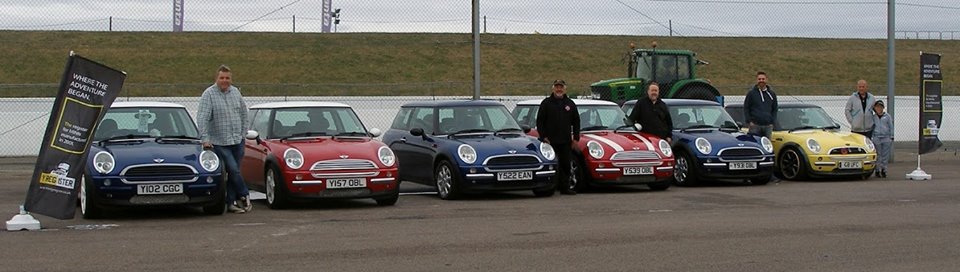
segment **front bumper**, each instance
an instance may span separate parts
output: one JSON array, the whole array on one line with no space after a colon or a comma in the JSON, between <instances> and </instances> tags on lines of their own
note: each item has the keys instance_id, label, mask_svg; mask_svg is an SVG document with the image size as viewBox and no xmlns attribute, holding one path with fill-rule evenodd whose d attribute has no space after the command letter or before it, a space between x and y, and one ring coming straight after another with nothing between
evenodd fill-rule
<instances>
[{"instance_id":1,"label":"front bumper","mask_svg":"<svg viewBox=\"0 0 960 272\"><path fill-rule=\"evenodd\" d=\"M543 190L554 187L556 181L552 178L557 174L555 163L543 164L536 168L531 168L511 169L499 166L495 172L483 167L470 166L466 167L459 167L460 178L463 182L460 183L462 191L467 193L474 192L512 191L517 190ZM529 170L532 174L532 179L528 180L499 180L497 173L506 172L525 172Z\"/></svg>"},{"instance_id":2,"label":"front bumper","mask_svg":"<svg viewBox=\"0 0 960 272\"><path fill-rule=\"evenodd\" d=\"M97 204L113 206L151 206L174 205L196 205L209 204L215 201L223 201L221 196L223 189L221 175L199 175L197 181L187 183L158 181L154 182L123 183L119 177L99 178L93 177L88 180L96 189L92 192L86 192L90 194L96 194ZM182 184L184 193L176 194L161 194L137 195L137 184L174 184L177 183ZM207 177L211 178L212 182L207 182Z\"/></svg>"},{"instance_id":3,"label":"front bumper","mask_svg":"<svg viewBox=\"0 0 960 272\"><path fill-rule=\"evenodd\" d=\"M732 163L736 163L729 161L725 162L715 159L711 159L701 160L698 175L700 177L707 179L745 179L770 177L773 173L775 166L772 155L763 159L764 160L742 161L736 161L739 162L752 162L756 163L757 169L730 169Z\"/></svg>"},{"instance_id":4,"label":"front bumper","mask_svg":"<svg viewBox=\"0 0 960 272\"><path fill-rule=\"evenodd\" d=\"M590 174L589 183L607 185L626 185L643 184L660 183L668 181L672 178L674 169L674 160L665 160L661 161L618 161L614 162L608 161L587 161L587 169ZM653 174L625 174L627 168L638 168L648 167L652 169Z\"/></svg>"},{"instance_id":5,"label":"front bumper","mask_svg":"<svg viewBox=\"0 0 960 272\"><path fill-rule=\"evenodd\" d=\"M379 169L359 170L330 171L318 172L310 171L288 171L283 174L286 185L287 191L291 197L307 199L341 199L364 198L373 198L391 196L397 194L399 189L398 168L383 168ZM366 187L352 188L327 188L327 179L362 178L366 181Z\"/></svg>"},{"instance_id":6,"label":"front bumper","mask_svg":"<svg viewBox=\"0 0 960 272\"><path fill-rule=\"evenodd\" d=\"M874 173L876 165L876 154L872 153L867 154L845 155L811 155L807 156L808 165L811 176L821 176L825 177L838 176L856 176ZM842 162L858 162L862 163L862 167L858 168L846 169L841 168Z\"/></svg>"}]
</instances>

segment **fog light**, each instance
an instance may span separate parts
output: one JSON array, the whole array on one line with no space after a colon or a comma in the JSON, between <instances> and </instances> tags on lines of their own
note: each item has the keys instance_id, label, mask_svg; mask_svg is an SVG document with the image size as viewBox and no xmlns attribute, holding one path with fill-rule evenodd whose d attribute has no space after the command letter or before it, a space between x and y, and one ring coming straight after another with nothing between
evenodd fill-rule
<instances>
[{"instance_id":1,"label":"fog light","mask_svg":"<svg viewBox=\"0 0 960 272\"><path fill-rule=\"evenodd\" d=\"M108 179L104 181L104 186L110 186L111 184L110 180Z\"/></svg>"},{"instance_id":2,"label":"fog light","mask_svg":"<svg viewBox=\"0 0 960 272\"><path fill-rule=\"evenodd\" d=\"M822 161L824 159L822 157L818 157L818 161Z\"/></svg>"},{"instance_id":3,"label":"fog light","mask_svg":"<svg viewBox=\"0 0 960 272\"><path fill-rule=\"evenodd\" d=\"M598 168L605 168L605 165L602 163L601 162L598 166Z\"/></svg>"},{"instance_id":4,"label":"fog light","mask_svg":"<svg viewBox=\"0 0 960 272\"><path fill-rule=\"evenodd\" d=\"M113 198L113 195L109 193L105 195L107 196L105 197L109 198Z\"/></svg>"},{"instance_id":5,"label":"fog light","mask_svg":"<svg viewBox=\"0 0 960 272\"><path fill-rule=\"evenodd\" d=\"M554 168L554 166L553 165L549 165L548 168L548 170L553 170Z\"/></svg>"},{"instance_id":6,"label":"fog light","mask_svg":"<svg viewBox=\"0 0 960 272\"><path fill-rule=\"evenodd\" d=\"M470 168L469 171L469 173L473 174L477 173L477 172L476 168Z\"/></svg>"},{"instance_id":7,"label":"fog light","mask_svg":"<svg viewBox=\"0 0 960 272\"><path fill-rule=\"evenodd\" d=\"M302 180L302 176L301 174L297 174L295 177L296 180Z\"/></svg>"},{"instance_id":8,"label":"fog light","mask_svg":"<svg viewBox=\"0 0 960 272\"><path fill-rule=\"evenodd\" d=\"M387 172L386 178L387 177L392 177L392 175L393 177L392 172Z\"/></svg>"},{"instance_id":9,"label":"fog light","mask_svg":"<svg viewBox=\"0 0 960 272\"><path fill-rule=\"evenodd\" d=\"M206 182L209 183L213 183L214 180L213 177L207 177Z\"/></svg>"}]
</instances>

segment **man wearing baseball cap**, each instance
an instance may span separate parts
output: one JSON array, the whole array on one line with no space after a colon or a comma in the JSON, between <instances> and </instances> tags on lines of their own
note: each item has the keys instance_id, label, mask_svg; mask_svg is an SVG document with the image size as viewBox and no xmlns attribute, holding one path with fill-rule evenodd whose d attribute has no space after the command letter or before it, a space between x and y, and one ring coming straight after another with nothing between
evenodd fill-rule
<instances>
[{"instance_id":1,"label":"man wearing baseball cap","mask_svg":"<svg viewBox=\"0 0 960 272\"><path fill-rule=\"evenodd\" d=\"M552 93L541 102L537 116L537 129L540 141L550 144L555 150L558 163L557 179L559 188L561 193L570 195L577 194L570 182L572 148L579 142L580 122L579 114L575 104L565 93L565 81L559 78L553 82Z\"/></svg>"}]
</instances>

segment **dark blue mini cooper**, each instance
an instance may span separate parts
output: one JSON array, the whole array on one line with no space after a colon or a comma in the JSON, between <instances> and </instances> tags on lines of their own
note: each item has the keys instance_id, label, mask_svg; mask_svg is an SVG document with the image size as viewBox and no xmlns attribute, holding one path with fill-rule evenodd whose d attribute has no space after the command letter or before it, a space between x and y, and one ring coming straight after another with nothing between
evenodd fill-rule
<instances>
[{"instance_id":1,"label":"dark blue mini cooper","mask_svg":"<svg viewBox=\"0 0 960 272\"><path fill-rule=\"evenodd\" d=\"M80 192L81 211L84 218L95 218L104 216L104 206L196 205L202 207L203 212L212 215L222 214L225 210L224 189L222 182L219 157L211 150L203 150L199 138L197 127L187 111L182 105L156 102L115 102L106 113L94 135L94 142L89 150Z\"/></svg>"},{"instance_id":2,"label":"dark blue mini cooper","mask_svg":"<svg viewBox=\"0 0 960 272\"><path fill-rule=\"evenodd\" d=\"M411 102L403 105L390 128L383 136L383 140L396 154L399 165L399 175L402 181L410 181L436 187L441 199L454 199L465 193L492 191L531 190L538 196L550 196L554 194L556 182L552 179L556 172L556 155L553 148L548 144L526 135L504 106L500 102L477 100Z\"/></svg>"},{"instance_id":3,"label":"dark blue mini cooper","mask_svg":"<svg viewBox=\"0 0 960 272\"><path fill-rule=\"evenodd\" d=\"M676 159L674 182L678 185L692 185L701 180L745 180L757 185L767 184L771 180L774 166L773 145L769 138L744 134L729 114L717 102L701 100L675 99L662 100L667 104L674 127L672 144ZM625 103L623 109L629 115L637 101L633 100Z\"/></svg>"}]
</instances>

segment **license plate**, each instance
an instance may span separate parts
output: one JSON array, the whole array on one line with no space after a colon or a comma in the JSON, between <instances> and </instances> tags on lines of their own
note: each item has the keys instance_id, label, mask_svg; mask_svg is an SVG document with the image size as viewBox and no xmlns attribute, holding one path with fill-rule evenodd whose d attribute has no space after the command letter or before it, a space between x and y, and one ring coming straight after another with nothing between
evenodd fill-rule
<instances>
[{"instance_id":1,"label":"license plate","mask_svg":"<svg viewBox=\"0 0 960 272\"><path fill-rule=\"evenodd\" d=\"M623 175L650 175L654 174L654 172L653 167L626 167L624 168L623 169Z\"/></svg>"},{"instance_id":2,"label":"license plate","mask_svg":"<svg viewBox=\"0 0 960 272\"><path fill-rule=\"evenodd\" d=\"M362 178L345 178L341 179L326 179L326 186L328 189L347 188L361 188L366 187L366 179Z\"/></svg>"},{"instance_id":3,"label":"license plate","mask_svg":"<svg viewBox=\"0 0 960 272\"><path fill-rule=\"evenodd\" d=\"M862 161L840 161L840 169L860 169L864 166Z\"/></svg>"},{"instance_id":4,"label":"license plate","mask_svg":"<svg viewBox=\"0 0 960 272\"><path fill-rule=\"evenodd\" d=\"M183 193L183 185L178 183L176 184L143 184L137 186L137 194L140 195L171 194L178 194Z\"/></svg>"},{"instance_id":5,"label":"license plate","mask_svg":"<svg viewBox=\"0 0 960 272\"><path fill-rule=\"evenodd\" d=\"M757 163L755 162L731 162L728 164L729 170L748 170L757 169Z\"/></svg>"},{"instance_id":6,"label":"license plate","mask_svg":"<svg viewBox=\"0 0 960 272\"><path fill-rule=\"evenodd\" d=\"M513 172L501 172L497 173L497 179L501 181L508 181L529 180L533 180L533 173L530 171L515 171Z\"/></svg>"}]
</instances>

